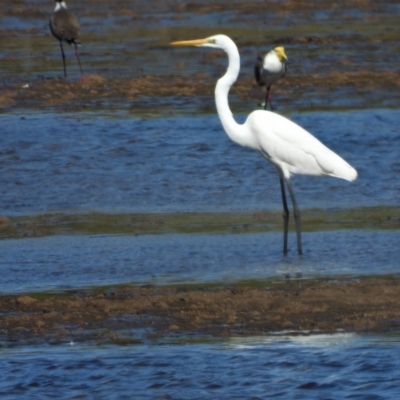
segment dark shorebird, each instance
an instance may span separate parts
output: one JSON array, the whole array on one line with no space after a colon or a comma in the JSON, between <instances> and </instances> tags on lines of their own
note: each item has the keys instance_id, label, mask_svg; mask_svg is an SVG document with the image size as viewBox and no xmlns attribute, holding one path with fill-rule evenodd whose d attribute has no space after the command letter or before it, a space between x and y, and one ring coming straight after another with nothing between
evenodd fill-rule
<instances>
[{"instance_id":1,"label":"dark shorebird","mask_svg":"<svg viewBox=\"0 0 400 400\"><path fill-rule=\"evenodd\" d=\"M270 94L271 85L276 82L285 75L286 71L287 58L283 47L279 46L271 50L263 56L258 55L254 70L256 82L257 82L259 86L266 86L266 93L265 104L264 108L267 109L267 104L269 100L272 109L272 100Z\"/></svg>"},{"instance_id":2,"label":"dark shorebird","mask_svg":"<svg viewBox=\"0 0 400 400\"><path fill-rule=\"evenodd\" d=\"M50 29L54 37L59 41L61 49L64 69L64 76L67 78L65 56L62 42L68 43L69 45L74 44L75 52L82 78L84 77L81 65L78 49L77 47L80 42L80 28L76 17L67 8L65 1L61 0L55 0L56 6L53 14L50 19L49 23Z\"/></svg>"}]
</instances>

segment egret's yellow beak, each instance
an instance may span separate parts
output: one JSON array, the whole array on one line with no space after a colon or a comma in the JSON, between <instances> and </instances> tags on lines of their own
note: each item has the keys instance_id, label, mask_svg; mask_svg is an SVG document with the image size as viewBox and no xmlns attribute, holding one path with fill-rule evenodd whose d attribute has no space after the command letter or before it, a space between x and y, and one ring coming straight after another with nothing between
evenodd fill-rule
<instances>
[{"instance_id":1,"label":"egret's yellow beak","mask_svg":"<svg viewBox=\"0 0 400 400\"><path fill-rule=\"evenodd\" d=\"M208 39L198 39L196 40L178 41L177 41L170 43L170 45L175 46L201 46L210 42L209 41Z\"/></svg>"}]
</instances>

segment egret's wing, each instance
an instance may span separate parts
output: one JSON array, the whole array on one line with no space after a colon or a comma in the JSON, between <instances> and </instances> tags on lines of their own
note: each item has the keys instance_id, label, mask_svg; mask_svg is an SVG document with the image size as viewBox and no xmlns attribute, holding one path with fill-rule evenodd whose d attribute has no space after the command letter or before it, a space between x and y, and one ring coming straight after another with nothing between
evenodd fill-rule
<instances>
[{"instance_id":1,"label":"egret's wing","mask_svg":"<svg viewBox=\"0 0 400 400\"><path fill-rule=\"evenodd\" d=\"M274 113L260 110L251 114L246 122L256 137L259 145L259 151L274 164L278 166L287 174L329 175L349 180L354 180L357 175L356 171L345 161L303 128L286 118Z\"/></svg>"}]
</instances>

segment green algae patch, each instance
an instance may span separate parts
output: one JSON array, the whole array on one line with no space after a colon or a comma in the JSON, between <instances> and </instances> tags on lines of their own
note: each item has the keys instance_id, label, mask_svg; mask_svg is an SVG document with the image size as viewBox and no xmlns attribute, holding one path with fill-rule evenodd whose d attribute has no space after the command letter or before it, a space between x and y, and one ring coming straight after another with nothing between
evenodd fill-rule
<instances>
[{"instance_id":1,"label":"green algae patch","mask_svg":"<svg viewBox=\"0 0 400 400\"><path fill-rule=\"evenodd\" d=\"M38 215L7 218L7 223L0 225L0 239L38 237L60 235L84 235L121 234L125 235L164 234L239 234L269 232L282 230L282 213L278 211L261 211L235 212L210 212L196 213L192 212L174 213L130 213L112 214L102 213L74 214L52 213ZM396 207L377 206L379 207L363 207L351 209L308 209L302 210L302 231L307 232L329 231L346 229L367 230L400 230L400 209Z\"/></svg>"}]
</instances>

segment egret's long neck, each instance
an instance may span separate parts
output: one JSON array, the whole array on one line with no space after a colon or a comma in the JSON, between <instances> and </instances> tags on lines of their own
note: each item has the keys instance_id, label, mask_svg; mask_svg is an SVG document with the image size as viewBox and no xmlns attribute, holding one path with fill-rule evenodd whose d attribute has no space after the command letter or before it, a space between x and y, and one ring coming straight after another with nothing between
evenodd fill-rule
<instances>
[{"instance_id":1,"label":"egret's long neck","mask_svg":"<svg viewBox=\"0 0 400 400\"><path fill-rule=\"evenodd\" d=\"M244 138L241 132L242 125L238 124L233 117L228 101L228 95L231 87L237 79L240 69L240 57L236 46L225 50L228 56L229 62L227 71L223 77L218 80L215 90L215 99L217 111L224 129L231 140L241 145L246 146L246 143L242 143Z\"/></svg>"}]
</instances>

